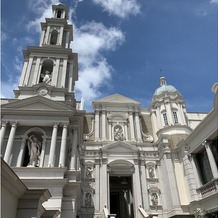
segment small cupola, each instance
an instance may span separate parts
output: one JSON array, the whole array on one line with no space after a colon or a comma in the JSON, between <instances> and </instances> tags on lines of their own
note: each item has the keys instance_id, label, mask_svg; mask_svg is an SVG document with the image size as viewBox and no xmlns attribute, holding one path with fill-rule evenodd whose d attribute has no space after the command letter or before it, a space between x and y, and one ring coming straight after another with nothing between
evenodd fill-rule
<instances>
[{"instance_id":1,"label":"small cupola","mask_svg":"<svg viewBox=\"0 0 218 218\"><path fill-rule=\"evenodd\" d=\"M67 21L68 17L68 8L62 3L61 3L57 5L53 5L52 7L53 13L53 17L55 18L62 19L66 19Z\"/></svg>"},{"instance_id":2,"label":"small cupola","mask_svg":"<svg viewBox=\"0 0 218 218\"><path fill-rule=\"evenodd\" d=\"M178 92L178 91L174 86L170 85L167 84L166 79L165 77L161 77L160 80L160 87L155 90L154 96L160 95L164 93L162 92L175 93L173 92Z\"/></svg>"}]
</instances>

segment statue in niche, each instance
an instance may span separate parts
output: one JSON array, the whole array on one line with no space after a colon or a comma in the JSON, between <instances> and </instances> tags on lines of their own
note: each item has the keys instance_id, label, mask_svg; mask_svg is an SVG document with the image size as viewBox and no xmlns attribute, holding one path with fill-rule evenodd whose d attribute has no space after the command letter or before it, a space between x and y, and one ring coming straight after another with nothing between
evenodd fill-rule
<instances>
[{"instance_id":1,"label":"statue in niche","mask_svg":"<svg viewBox=\"0 0 218 218\"><path fill-rule=\"evenodd\" d=\"M93 168L92 166L87 166L86 169L86 177L88 178L92 178Z\"/></svg>"},{"instance_id":2,"label":"statue in niche","mask_svg":"<svg viewBox=\"0 0 218 218\"><path fill-rule=\"evenodd\" d=\"M91 193L87 192L85 195L85 206L91 206L91 197L92 199Z\"/></svg>"},{"instance_id":3,"label":"statue in niche","mask_svg":"<svg viewBox=\"0 0 218 218\"><path fill-rule=\"evenodd\" d=\"M116 126L114 129L114 140L117 141L123 141L124 139L123 130L121 126Z\"/></svg>"},{"instance_id":4,"label":"statue in niche","mask_svg":"<svg viewBox=\"0 0 218 218\"><path fill-rule=\"evenodd\" d=\"M27 143L29 152L30 159L29 157L29 162L28 166L32 166L34 167L39 166L38 161L39 163L39 157L40 153L41 143L35 135L31 135L28 139Z\"/></svg>"},{"instance_id":5,"label":"statue in niche","mask_svg":"<svg viewBox=\"0 0 218 218\"><path fill-rule=\"evenodd\" d=\"M154 178L155 176L154 171L154 167L149 167L148 171L149 175L149 178Z\"/></svg>"},{"instance_id":6,"label":"statue in niche","mask_svg":"<svg viewBox=\"0 0 218 218\"><path fill-rule=\"evenodd\" d=\"M152 205L158 205L158 197L157 193L152 193L151 196L151 201Z\"/></svg>"},{"instance_id":7,"label":"statue in niche","mask_svg":"<svg viewBox=\"0 0 218 218\"><path fill-rule=\"evenodd\" d=\"M49 84L51 83L51 74L48 70L45 72L46 73L41 75L42 79L42 82Z\"/></svg>"}]
</instances>

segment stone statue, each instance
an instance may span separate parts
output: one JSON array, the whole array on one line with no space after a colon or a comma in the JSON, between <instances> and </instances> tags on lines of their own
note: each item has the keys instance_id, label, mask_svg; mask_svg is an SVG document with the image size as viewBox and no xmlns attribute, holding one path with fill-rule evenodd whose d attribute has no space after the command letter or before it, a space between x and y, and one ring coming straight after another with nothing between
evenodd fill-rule
<instances>
[{"instance_id":1,"label":"stone statue","mask_svg":"<svg viewBox=\"0 0 218 218\"><path fill-rule=\"evenodd\" d=\"M154 169L155 168L151 167L148 169L149 177L150 178L154 178L155 174L154 176Z\"/></svg>"},{"instance_id":2,"label":"stone statue","mask_svg":"<svg viewBox=\"0 0 218 218\"><path fill-rule=\"evenodd\" d=\"M30 159L28 166L38 166L38 162L40 153L41 143L35 135L31 135L28 139L28 147L29 151Z\"/></svg>"},{"instance_id":3,"label":"stone statue","mask_svg":"<svg viewBox=\"0 0 218 218\"><path fill-rule=\"evenodd\" d=\"M47 71L46 70L45 75L42 75L43 79L42 82L44 82L48 84L52 83L51 82L51 75L49 71Z\"/></svg>"},{"instance_id":4,"label":"stone statue","mask_svg":"<svg viewBox=\"0 0 218 218\"><path fill-rule=\"evenodd\" d=\"M157 193L152 193L151 195L151 199L152 205L158 205L158 197Z\"/></svg>"},{"instance_id":5,"label":"stone statue","mask_svg":"<svg viewBox=\"0 0 218 218\"><path fill-rule=\"evenodd\" d=\"M89 166L87 166L86 169L86 177L88 178L92 178L93 167Z\"/></svg>"},{"instance_id":6,"label":"stone statue","mask_svg":"<svg viewBox=\"0 0 218 218\"><path fill-rule=\"evenodd\" d=\"M91 193L87 192L85 195L85 206L91 206Z\"/></svg>"}]
</instances>

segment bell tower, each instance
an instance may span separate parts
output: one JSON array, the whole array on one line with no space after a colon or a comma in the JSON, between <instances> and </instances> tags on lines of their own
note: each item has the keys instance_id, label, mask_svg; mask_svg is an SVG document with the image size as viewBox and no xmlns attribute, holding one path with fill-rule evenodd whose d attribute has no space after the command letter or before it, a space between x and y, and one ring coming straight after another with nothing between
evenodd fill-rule
<instances>
[{"instance_id":1,"label":"bell tower","mask_svg":"<svg viewBox=\"0 0 218 218\"><path fill-rule=\"evenodd\" d=\"M41 23L41 34L39 46L28 46L27 50L23 51L24 59L24 64L18 89L14 91L17 99L22 99L37 95L40 95L53 100L62 101L74 101L74 89L75 83L78 79L78 58L77 54L72 52L70 48L70 44L73 39L73 30L72 25L68 24L68 8L62 4L58 5L53 5L52 8L53 14L51 18L46 18L45 21Z\"/></svg>"}]
</instances>

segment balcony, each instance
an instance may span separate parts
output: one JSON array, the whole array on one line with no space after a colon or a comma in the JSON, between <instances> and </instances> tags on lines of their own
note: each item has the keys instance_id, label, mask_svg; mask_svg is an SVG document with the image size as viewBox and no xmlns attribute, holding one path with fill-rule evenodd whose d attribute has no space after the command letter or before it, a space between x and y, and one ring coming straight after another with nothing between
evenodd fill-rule
<instances>
[{"instance_id":1,"label":"balcony","mask_svg":"<svg viewBox=\"0 0 218 218\"><path fill-rule=\"evenodd\" d=\"M198 194L199 192L203 198L214 194L218 192L218 178L217 178L215 179L214 179L202 186L198 189L197 190Z\"/></svg>"}]
</instances>

